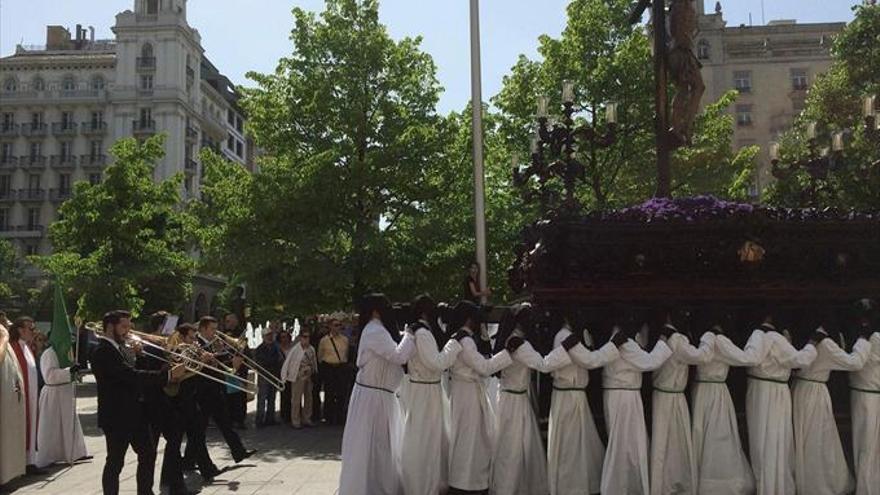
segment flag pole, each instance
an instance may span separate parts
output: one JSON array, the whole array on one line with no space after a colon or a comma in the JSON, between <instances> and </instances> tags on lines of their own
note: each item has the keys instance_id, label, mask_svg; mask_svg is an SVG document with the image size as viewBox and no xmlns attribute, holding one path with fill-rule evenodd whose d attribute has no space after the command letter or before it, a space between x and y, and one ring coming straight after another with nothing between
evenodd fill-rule
<instances>
[{"instance_id":1,"label":"flag pole","mask_svg":"<svg viewBox=\"0 0 880 495\"><path fill-rule=\"evenodd\" d=\"M479 278L480 290L484 295L480 297L483 303L487 302L486 292L488 287L487 272L485 205L485 192L483 158L483 140L481 70L480 34L479 17L479 0L470 0L470 39L471 49L472 123L474 178L475 235L476 241L476 260L479 266Z\"/></svg>"}]
</instances>

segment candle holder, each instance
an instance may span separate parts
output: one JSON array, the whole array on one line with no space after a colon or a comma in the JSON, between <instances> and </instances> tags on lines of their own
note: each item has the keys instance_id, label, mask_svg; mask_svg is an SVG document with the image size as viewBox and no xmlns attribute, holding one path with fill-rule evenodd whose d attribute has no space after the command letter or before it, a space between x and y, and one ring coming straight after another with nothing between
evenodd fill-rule
<instances>
[{"instance_id":1,"label":"candle holder","mask_svg":"<svg viewBox=\"0 0 880 495\"><path fill-rule=\"evenodd\" d=\"M523 198L527 203L538 199L542 215L557 205L566 213L576 213L581 207L576 197L577 183L587 181L586 166L576 155L577 151L585 149L595 150L608 148L615 144L617 139L617 103L607 103L605 107L606 120L605 129L600 130L595 124L585 123L576 126L574 119L575 108L574 99L574 84L565 80L562 93L563 107L561 118L557 120L551 119L548 114L548 99L542 95L537 102L537 129L531 140L529 165L524 167L514 166L514 185L520 189ZM550 186L556 178L562 183L562 196ZM538 188L531 187L533 178Z\"/></svg>"},{"instance_id":2,"label":"candle holder","mask_svg":"<svg viewBox=\"0 0 880 495\"><path fill-rule=\"evenodd\" d=\"M806 157L783 163L779 156L779 143L771 142L769 151L771 164L771 173L777 180L785 180L799 171L806 171L809 181L809 185L802 193L802 202L812 207L818 206L820 192L830 190L829 178L833 173L842 169L844 164L844 131L832 133L830 146L822 146L817 136L817 126L816 122L809 122L806 130L809 152Z\"/></svg>"}]
</instances>

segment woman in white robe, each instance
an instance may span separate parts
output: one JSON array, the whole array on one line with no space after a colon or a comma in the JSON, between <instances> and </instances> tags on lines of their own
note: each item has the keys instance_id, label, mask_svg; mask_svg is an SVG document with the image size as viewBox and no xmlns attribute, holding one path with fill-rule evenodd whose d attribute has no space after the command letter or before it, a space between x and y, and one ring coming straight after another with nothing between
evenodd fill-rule
<instances>
[{"instance_id":1,"label":"woman in white robe","mask_svg":"<svg viewBox=\"0 0 880 495\"><path fill-rule=\"evenodd\" d=\"M793 417L794 425L796 490L799 495L843 495L851 493L855 484L848 467L832 407L831 399L826 383L832 370L855 371L863 368L871 346L866 339L859 338L854 346L852 354L846 353L830 338L825 337L817 345L817 358L808 366L796 371L793 392ZM821 327L818 332L825 333Z\"/></svg>"},{"instance_id":2,"label":"woman in white robe","mask_svg":"<svg viewBox=\"0 0 880 495\"><path fill-rule=\"evenodd\" d=\"M572 362L564 347L558 347L545 357L541 356L528 341L523 341L525 333L519 325L508 340L508 351L511 351L512 363L501 371L500 388L496 418L496 434L491 471L490 495L544 495L548 494L547 462L537 421L529 396L531 370L550 373ZM523 326L528 319L530 310L522 308L516 314L517 323Z\"/></svg>"},{"instance_id":3,"label":"woman in white robe","mask_svg":"<svg viewBox=\"0 0 880 495\"><path fill-rule=\"evenodd\" d=\"M711 357L711 346L703 340L698 348L692 346L686 337L671 325L667 324L663 332L668 336L666 342L672 352L671 356L653 375L651 459L651 494L658 495L674 493L695 495L697 491L697 471L691 432L691 419L685 394L688 380L689 365L705 364Z\"/></svg>"},{"instance_id":4,"label":"woman in white robe","mask_svg":"<svg viewBox=\"0 0 880 495\"><path fill-rule=\"evenodd\" d=\"M45 384L41 392L39 406L38 450L36 466L40 468L48 466L56 462L65 462L69 464L88 455L80 422L76 410L75 390L70 368L60 368L56 352L50 347L44 351L40 359L40 369Z\"/></svg>"},{"instance_id":5,"label":"woman in white robe","mask_svg":"<svg viewBox=\"0 0 880 495\"><path fill-rule=\"evenodd\" d=\"M657 342L650 354L631 338L618 346L620 356L603 368L604 409L608 433L608 444L602 470L601 494L649 495L650 490L648 442L641 391L643 372L657 370L673 353L663 340ZM617 343L616 335L611 340Z\"/></svg>"},{"instance_id":6,"label":"woman in white robe","mask_svg":"<svg viewBox=\"0 0 880 495\"><path fill-rule=\"evenodd\" d=\"M880 495L880 332L872 332L866 330L862 334L869 336L870 350L866 363L860 371L850 373L852 427L856 486L855 491L856 495Z\"/></svg>"},{"instance_id":7,"label":"woman in white robe","mask_svg":"<svg viewBox=\"0 0 880 495\"><path fill-rule=\"evenodd\" d=\"M586 390L589 383L589 370L599 368L616 359L619 355L617 348L611 341L596 351L591 351L580 342L567 351L573 363L562 367L553 372L553 389L549 419L548 442L548 472L550 495L584 495L599 493L605 449L595 424L588 401ZM574 334L566 324L554 337L554 348L562 348L564 342Z\"/></svg>"},{"instance_id":8,"label":"woman in white robe","mask_svg":"<svg viewBox=\"0 0 880 495\"><path fill-rule=\"evenodd\" d=\"M16 356L8 342L9 336L3 321L0 321L0 486L26 473L26 423L25 400L22 379L18 362Z\"/></svg>"},{"instance_id":9,"label":"woman in white robe","mask_svg":"<svg viewBox=\"0 0 880 495\"><path fill-rule=\"evenodd\" d=\"M721 327L715 327L712 331L704 333L701 339L713 348L712 358L708 362L698 365L692 396L694 452L698 470L698 495L747 495L755 493L755 483L753 474L741 442L736 412L726 381L730 366L744 360L743 351L723 335Z\"/></svg>"},{"instance_id":10,"label":"woman in white robe","mask_svg":"<svg viewBox=\"0 0 880 495\"><path fill-rule=\"evenodd\" d=\"M413 336L407 332L398 345L393 339L381 319L391 306L383 296L372 296L367 298L360 315L366 315L371 319L363 328L358 346L357 365L359 369L351 396L342 442L342 468L340 476L339 495L401 495L401 488L399 470L400 414L398 400L395 394L403 376L402 365L408 361L414 350Z\"/></svg>"},{"instance_id":11,"label":"woman in white robe","mask_svg":"<svg viewBox=\"0 0 880 495\"><path fill-rule=\"evenodd\" d=\"M485 491L489 488L495 417L486 389L486 378L511 364L512 360L508 352L504 350L487 359L478 352L473 336L474 331L479 325L479 310L471 303L463 301L456 306L455 312L460 314L454 321L464 321L464 326L453 336L460 342L462 349L451 369L450 390L450 450L448 478L450 490Z\"/></svg>"},{"instance_id":12,"label":"woman in white robe","mask_svg":"<svg viewBox=\"0 0 880 495\"><path fill-rule=\"evenodd\" d=\"M441 352L438 348L438 344L427 320L423 318L414 325L415 351L408 363L408 380L410 384L404 416L401 455L401 470L403 493L407 495L436 495L445 491L447 484L448 442L443 391L441 385L441 375L456 360L462 344L453 339L448 341Z\"/></svg>"},{"instance_id":13,"label":"woman in white robe","mask_svg":"<svg viewBox=\"0 0 880 495\"><path fill-rule=\"evenodd\" d=\"M808 366L816 357L817 353L814 345L809 343L799 352L768 320L752 333L742 353L742 359L734 364L741 366L749 366L748 374L749 380L746 399L746 412L749 435L750 458L755 478L758 495L795 495L794 462L794 448L791 393L788 384L792 369Z\"/></svg>"}]
</instances>

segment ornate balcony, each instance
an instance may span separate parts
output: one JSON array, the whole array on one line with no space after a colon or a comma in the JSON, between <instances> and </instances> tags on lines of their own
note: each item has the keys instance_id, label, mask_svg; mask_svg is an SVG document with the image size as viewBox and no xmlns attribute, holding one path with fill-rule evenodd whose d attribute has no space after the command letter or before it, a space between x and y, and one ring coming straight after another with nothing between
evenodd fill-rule
<instances>
[{"instance_id":1,"label":"ornate balcony","mask_svg":"<svg viewBox=\"0 0 880 495\"><path fill-rule=\"evenodd\" d=\"M44 123L28 123L22 125L21 129L21 133L23 136L30 137L46 136L47 134L48 126Z\"/></svg>"},{"instance_id":2,"label":"ornate balcony","mask_svg":"<svg viewBox=\"0 0 880 495\"><path fill-rule=\"evenodd\" d=\"M17 166L19 161L18 157L13 156L9 155L10 156L0 156L0 168L13 167Z\"/></svg>"},{"instance_id":3,"label":"ornate balcony","mask_svg":"<svg viewBox=\"0 0 880 495\"><path fill-rule=\"evenodd\" d=\"M195 173L197 170L197 165L196 161L190 158L186 158L184 163L185 171L188 173Z\"/></svg>"},{"instance_id":4,"label":"ornate balcony","mask_svg":"<svg viewBox=\"0 0 880 495\"><path fill-rule=\"evenodd\" d=\"M20 131L20 127L18 124L10 123L0 123L0 137L15 137L19 135Z\"/></svg>"},{"instance_id":5,"label":"ornate balcony","mask_svg":"<svg viewBox=\"0 0 880 495\"><path fill-rule=\"evenodd\" d=\"M66 169L75 168L77 161L77 157L73 155L52 155L50 158L50 167L57 169Z\"/></svg>"},{"instance_id":6,"label":"ornate balcony","mask_svg":"<svg viewBox=\"0 0 880 495\"><path fill-rule=\"evenodd\" d=\"M18 189L18 200L22 202L40 202L46 199L46 189Z\"/></svg>"},{"instance_id":7,"label":"ornate balcony","mask_svg":"<svg viewBox=\"0 0 880 495\"><path fill-rule=\"evenodd\" d=\"M76 135L77 129L77 124L73 122L57 122L52 124L52 134L56 136L71 136Z\"/></svg>"},{"instance_id":8,"label":"ornate balcony","mask_svg":"<svg viewBox=\"0 0 880 495\"><path fill-rule=\"evenodd\" d=\"M49 193L50 201L56 203L60 203L65 201L72 196L72 189L68 188L66 189L51 189Z\"/></svg>"},{"instance_id":9,"label":"ornate balcony","mask_svg":"<svg viewBox=\"0 0 880 495\"><path fill-rule=\"evenodd\" d=\"M80 127L81 133L84 135L102 135L106 134L107 130L107 126L106 122L102 121L88 121L80 123Z\"/></svg>"},{"instance_id":10,"label":"ornate balcony","mask_svg":"<svg viewBox=\"0 0 880 495\"><path fill-rule=\"evenodd\" d=\"M100 154L96 154L94 155L90 154L80 155L80 166L84 168L103 168L106 163L106 155Z\"/></svg>"},{"instance_id":11,"label":"ornate balcony","mask_svg":"<svg viewBox=\"0 0 880 495\"><path fill-rule=\"evenodd\" d=\"M151 119L152 120L135 120L132 122L132 126L134 134L152 134L156 132L156 126L155 121Z\"/></svg>"},{"instance_id":12,"label":"ornate balcony","mask_svg":"<svg viewBox=\"0 0 880 495\"><path fill-rule=\"evenodd\" d=\"M45 169L47 160L45 156L39 155L31 155L19 157L19 167L23 168L34 169Z\"/></svg>"},{"instance_id":13,"label":"ornate balcony","mask_svg":"<svg viewBox=\"0 0 880 495\"><path fill-rule=\"evenodd\" d=\"M17 196L17 191L13 189L8 189L4 190L0 190L0 202L9 202L14 201Z\"/></svg>"}]
</instances>

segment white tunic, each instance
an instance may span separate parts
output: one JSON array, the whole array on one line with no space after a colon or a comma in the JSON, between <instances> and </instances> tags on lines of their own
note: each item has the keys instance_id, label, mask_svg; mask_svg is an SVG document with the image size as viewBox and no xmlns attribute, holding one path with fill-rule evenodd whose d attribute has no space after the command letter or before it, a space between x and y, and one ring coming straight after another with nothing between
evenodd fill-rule
<instances>
[{"instance_id":1,"label":"white tunic","mask_svg":"<svg viewBox=\"0 0 880 495\"><path fill-rule=\"evenodd\" d=\"M47 348L40 358L40 369L45 384L41 392L39 403L38 451L36 465L41 468L57 462L71 463L88 455L80 422L76 409L75 387L68 368L60 368L55 348Z\"/></svg>"},{"instance_id":2,"label":"white tunic","mask_svg":"<svg viewBox=\"0 0 880 495\"><path fill-rule=\"evenodd\" d=\"M658 341L651 353L646 352L631 338L619 348L620 356L603 368L604 407L608 433L608 445L602 471L601 493L608 494L645 495L649 494L648 440L644 416L644 408L641 396L642 373L658 369L673 353L664 342Z\"/></svg>"},{"instance_id":3,"label":"white tunic","mask_svg":"<svg viewBox=\"0 0 880 495\"><path fill-rule=\"evenodd\" d=\"M651 493L655 495L668 494L697 494L697 471L691 432L691 421L685 393L687 388L689 366L708 362L711 358L712 352L711 346L705 341L701 342L699 349L691 345L683 334L677 332L668 337L667 344L672 351L672 356L653 374L651 460Z\"/></svg>"},{"instance_id":4,"label":"white tunic","mask_svg":"<svg viewBox=\"0 0 880 495\"><path fill-rule=\"evenodd\" d=\"M26 473L26 446L25 393L17 358L10 345L6 344L0 360L0 486Z\"/></svg>"},{"instance_id":5,"label":"white tunic","mask_svg":"<svg viewBox=\"0 0 880 495\"><path fill-rule=\"evenodd\" d=\"M410 384L404 416L401 455L401 469L403 493L407 495L437 495L447 487L448 442L443 391L441 385L441 375L455 360L461 349L459 342L453 339L448 342L442 351L438 350L436 340L429 330L420 327L415 333L416 351L408 362L408 380Z\"/></svg>"},{"instance_id":6,"label":"white tunic","mask_svg":"<svg viewBox=\"0 0 880 495\"><path fill-rule=\"evenodd\" d=\"M601 367L617 358L619 353L615 345L609 342L593 353L579 343L569 351L572 363L553 372L553 392L549 419L548 442L548 475L550 495L584 495L599 492L605 449L594 422L586 392L589 381L589 370ZM573 333L567 328L563 328L554 337L554 348L561 348L562 342Z\"/></svg>"},{"instance_id":7,"label":"white tunic","mask_svg":"<svg viewBox=\"0 0 880 495\"><path fill-rule=\"evenodd\" d=\"M563 346L556 348L544 358L535 350L529 342L525 342L512 354L513 362L501 372L496 425L496 435L491 472L490 495L545 495L548 491L547 462L537 421L528 394L532 369L544 373L550 373L572 362Z\"/></svg>"},{"instance_id":8,"label":"white tunic","mask_svg":"<svg viewBox=\"0 0 880 495\"><path fill-rule=\"evenodd\" d=\"M856 482L856 495L880 495L880 332L874 332L870 338L870 350L866 363L861 371L850 373L851 401L854 459Z\"/></svg>"},{"instance_id":9,"label":"white tunic","mask_svg":"<svg viewBox=\"0 0 880 495\"><path fill-rule=\"evenodd\" d=\"M865 339L858 339L851 354L846 353L831 338L825 338L817 347L817 358L808 366L796 372L793 393L793 414L795 449L795 472L797 493L801 495L842 495L851 493L855 485L847 464L826 383L832 370L855 371L863 367L871 346Z\"/></svg>"},{"instance_id":10,"label":"white tunic","mask_svg":"<svg viewBox=\"0 0 880 495\"><path fill-rule=\"evenodd\" d=\"M373 320L364 327L359 344L357 362L359 370L351 396L342 443L342 470L340 476L339 495L397 495L402 494L398 469L400 438L399 405L394 392L398 387L403 376L402 365L407 362L414 350L413 336L405 334L400 344L396 344L380 321Z\"/></svg>"},{"instance_id":11,"label":"white tunic","mask_svg":"<svg viewBox=\"0 0 880 495\"><path fill-rule=\"evenodd\" d=\"M31 440L30 447L27 451L27 465L35 465L37 449L38 405L39 396L38 393L38 374L35 357L25 341L19 339L19 344L25 359L24 367L27 373L27 380L28 388L23 395L28 404L29 420L28 436ZM8 350L14 354L14 352L11 348Z\"/></svg>"},{"instance_id":12,"label":"white tunic","mask_svg":"<svg viewBox=\"0 0 880 495\"><path fill-rule=\"evenodd\" d=\"M478 351L472 337L467 337L461 340L462 349L451 369L450 390L450 431L449 486L461 490L485 490L489 487L492 446L495 418L485 386L485 378L510 365L512 361L509 353L505 350L488 359L483 357Z\"/></svg>"},{"instance_id":13,"label":"white tunic","mask_svg":"<svg viewBox=\"0 0 880 495\"><path fill-rule=\"evenodd\" d=\"M750 337L742 354L743 359L735 364L743 366L750 366L746 405L750 452L750 457L756 482L757 494L762 495L795 495L794 465L794 449L791 393L788 385L791 369L805 367L811 364L817 354L815 347L809 343L800 351L796 350L786 338L778 332L756 329Z\"/></svg>"},{"instance_id":14,"label":"white tunic","mask_svg":"<svg viewBox=\"0 0 880 495\"><path fill-rule=\"evenodd\" d=\"M697 366L697 376L693 391L693 436L695 457L698 469L698 493L702 495L747 495L756 492L753 473L742 447L735 408L726 383L730 365L743 360L743 351L734 345L726 336L705 333L700 341L710 342L714 350L711 361Z\"/></svg>"}]
</instances>

